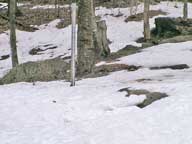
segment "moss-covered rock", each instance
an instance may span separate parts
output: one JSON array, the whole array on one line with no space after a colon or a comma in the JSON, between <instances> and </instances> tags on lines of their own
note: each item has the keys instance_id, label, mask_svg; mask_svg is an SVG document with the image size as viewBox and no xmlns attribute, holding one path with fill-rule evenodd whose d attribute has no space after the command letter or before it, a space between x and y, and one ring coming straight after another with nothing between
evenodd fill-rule
<instances>
[{"instance_id":1,"label":"moss-covered rock","mask_svg":"<svg viewBox=\"0 0 192 144\"><path fill-rule=\"evenodd\" d=\"M192 19L188 19L186 20L182 18L176 18L164 17L160 17L155 19L155 25L156 25L155 29L152 30L152 34L155 36L159 37L160 38L167 38L174 37L180 35L191 35L192 33Z\"/></svg>"},{"instance_id":2,"label":"moss-covered rock","mask_svg":"<svg viewBox=\"0 0 192 144\"><path fill-rule=\"evenodd\" d=\"M36 62L29 62L19 65L16 67L10 70L0 81L1 84L6 84L18 82L26 82L43 81L47 81L58 80L69 79L69 77L70 73L68 71L70 67L70 65L62 60L63 59L50 59L52 60L48 60Z\"/></svg>"},{"instance_id":3,"label":"moss-covered rock","mask_svg":"<svg viewBox=\"0 0 192 144\"><path fill-rule=\"evenodd\" d=\"M178 24L175 18L163 17L158 17L160 18L156 18L155 21L156 28L152 31L152 35L153 34L159 37L172 37L180 34L181 33L177 30L176 25L178 25Z\"/></svg>"}]
</instances>

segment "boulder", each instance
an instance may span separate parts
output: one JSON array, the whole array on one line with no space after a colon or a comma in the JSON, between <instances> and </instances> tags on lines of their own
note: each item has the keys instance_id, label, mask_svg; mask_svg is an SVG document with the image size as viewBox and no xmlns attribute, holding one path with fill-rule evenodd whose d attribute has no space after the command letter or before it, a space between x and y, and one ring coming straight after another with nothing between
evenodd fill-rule
<instances>
[{"instance_id":1,"label":"boulder","mask_svg":"<svg viewBox=\"0 0 192 144\"><path fill-rule=\"evenodd\" d=\"M70 73L69 74L70 65L63 60L58 58L54 59L36 62L29 62L19 65L12 69L1 79L0 80L0 84L7 84L19 82L27 82L44 81L61 80L65 79L69 79Z\"/></svg>"},{"instance_id":2,"label":"boulder","mask_svg":"<svg viewBox=\"0 0 192 144\"><path fill-rule=\"evenodd\" d=\"M192 19L189 19L185 20L182 18L178 18L162 17L158 17L160 18L156 18L155 21L156 28L151 32L158 37L169 38L167 37L172 37L180 35L191 35L192 33Z\"/></svg>"}]
</instances>

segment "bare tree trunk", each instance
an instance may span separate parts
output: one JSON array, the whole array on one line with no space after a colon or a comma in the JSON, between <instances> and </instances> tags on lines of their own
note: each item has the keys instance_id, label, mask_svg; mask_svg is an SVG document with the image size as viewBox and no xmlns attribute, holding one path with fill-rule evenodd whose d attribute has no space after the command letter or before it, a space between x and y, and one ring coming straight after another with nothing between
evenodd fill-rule
<instances>
[{"instance_id":1,"label":"bare tree trunk","mask_svg":"<svg viewBox=\"0 0 192 144\"><path fill-rule=\"evenodd\" d=\"M57 13L58 7L58 0L55 0L55 4L54 2L55 6L55 17L58 17Z\"/></svg>"},{"instance_id":2,"label":"bare tree trunk","mask_svg":"<svg viewBox=\"0 0 192 144\"><path fill-rule=\"evenodd\" d=\"M78 62L77 71L79 75L82 75L87 73L91 73L93 69L93 67L95 63L95 53L96 51L94 46L93 29L94 29L93 22L94 21L93 16L93 0L81 0L79 3L78 22Z\"/></svg>"},{"instance_id":3,"label":"bare tree trunk","mask_svg":"<svg viewBox=\"0 0 192 144\"><path fill-rule=\"evenodd\" d=\"M144 39L147 41L151 39L150 29L149 16L150 2L150 0L144 0Z\"/></svg>"},{"instance_id":4,"label":"bare tree trunk","mask_svg":"<svg viewBox=\"0 0 192 144\"><path fill-rule=\"evenodd\" d=\"M10 9L9 13L10 21L10 41L11 51L12 61L12 65L14 68L17 64L18 66L18 58L17 53L16 38L16 15L15 17L16 11L16 6L15 6L16 4L16 0L10 0L10 4L9 2L10 6L9 5Z\"/></svg>"},{"instance_id":5,"label":"bare tree trunk","mask_svg":"<svg viewBox=\"0 0 192 144\"><path fill-rule=\"evenodd\" d=\"M19 15L20 13L19 8L18 10L17 1L19 0L15 0L15 15ZM12 0L7 0L8 5L8 9L7 13L9 16L10 10L10 1Z\"/></svg>"},{"instance_id":6,"label":"bare tree trunk","mask_svg":"<svg viewBox=\"0 0 192 144\"><path fill-rule=\"evenodd\" d=\"M60 16L60 1L59 0L55 0L55 15L58 19Z\"/></svg>"},{"instance_id":7,"label":"bare tree trunk","mask_svg":"<svg viewBox=\"0 0 192 144\"><path fill-rule=\"evenodd\" d=\"M184 0L184 4L183 13L183 18L186 20L188 17L188 0Z\"/></svg>"}]
</instances>

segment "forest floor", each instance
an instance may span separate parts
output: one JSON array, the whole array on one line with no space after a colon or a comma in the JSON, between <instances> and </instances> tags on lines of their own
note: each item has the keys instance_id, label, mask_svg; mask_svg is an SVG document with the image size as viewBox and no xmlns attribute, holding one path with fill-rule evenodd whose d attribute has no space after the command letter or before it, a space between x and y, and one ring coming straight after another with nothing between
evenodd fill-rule
<instances>
[{"instance_id":1,"label":"forest floor","mask_svg":"<svg viewBox=\"0 0 192 144\"><path fill-rule=\"evenodd\" d=\"M168 43L150 47L142 50L138 53L118 58L114 61L103 61L96 64L98 66L112 64L120 64L140 66L142 67L135 71L128 71L126 70L114 72L106 76L93 78L89 78L77 81L76 87L70 87L70 83L63 80L59 81L27 83L24 82L0 86L0 143L5 144L99 144L125 144L129 143L136 144L192 144L192 128L191 124L192 118L192 61L191 57L192 53L192 41L178 43ZM70 55L70 39L71 25L61 29L55 28L60 20L56 19L50 23L38 26L39 30L32 32L28 32L17 30L18 40L17 40L19 59L20 63L50 59L57 57L66 57ZM136 47L141 47L141 44L136 42L137 39L143 37L143 26L142 21L136 21L124 22L129 15L128 8L114 9L109 9L102 7L97 7L96 14L106 21L108 29L108 37L111 42L110 49L114 54L128 45L132 45ZM0 57L6 58L0 61L0 78L10 70L11 66L10 52L8 30L0 35ZM126 91L121 90L125 88L132 90L147 90L151 92L157 92L166 93L168 97L154 102L150 105L144 108L139 108L137 105L143 102L148 97L144 94L132 94L128 97ZM178 2L178 8L174 7L174 3L163 2L159 4L152 6L151 10L161 10L168 15L159 15L150 19L151 26L154 27L154 21L155 17L163 16L176 17L182 16L182 4ZM166 67L180 64L185 64L189 67L182 69L171 69ZM35 48L40 48L45 50L36 55L32 55L28 52ZM192 18L192 4L189 4L189 17ZM138 9L142 13L143 6L141 3ZM122 16L116 17L120 10ZM55 47L53 50L49 47Z\"/></svg>"}]
</instances>

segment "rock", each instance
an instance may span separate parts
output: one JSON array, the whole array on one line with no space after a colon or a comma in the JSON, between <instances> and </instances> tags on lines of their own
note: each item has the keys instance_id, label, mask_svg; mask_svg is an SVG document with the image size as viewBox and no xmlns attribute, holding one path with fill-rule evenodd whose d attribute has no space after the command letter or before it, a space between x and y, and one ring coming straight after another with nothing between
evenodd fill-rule
<instances>
[{"instance_id":1,"label":"rock","mask_svg":"<svg viewBox=\"0 0 192 144\"><path fill-rule=\"evenodd\" d=\"M160 100L160 99L168 97L169 96L165 93L156 92L153 92L149 93L145 96L147 97L142 103L137 105L138 107L143 108L151 104L156 101Z\"/></svg>"},{"instance_id":2,"label":"rock","mask_svg":"<svg viewBox=\"0 0 192 144\"><path fill-rule=\"evenodd\" d=\"M139 95L137 96L142 95L146 95L146 99L141 103L137 105L138 107L143 108L147 106L156 101L160 100L160 99L168 97L169 96L165 93L155 92L151 92L147 90L142 89L138 90L132 90L129 88L122 88L124 89L120 89L119 92L127 92L126 98L127 97L129 97L131 95Z\"/></svg>"},{"instance_id":3,"label":"rock","mask_svg":"<svg viewBox=\"0 0 192 144\"><path fill-rule=\"evenodd\" d=\"M178 18L162 17L158 17L160 18L156 18L155 21L156 28L152 31L152 35L153 34L158 37L163 37L165 38L172 37L180 35L188 35L192 34L192 19L188 19L186 20L182 18Z\"/></svg>"},{"instance_id":4,"label":"rock","mask_svg":"<svg viewBox=\"0 0 192 144\"><path fill-rule=\"evenodd\" d=\"M57 58L58 59L54 59L36 62L29 62L19 65L16 67L10 70L0 81L1 84L6 84L20 82L26 82L43 81L47 81L58 80L69 79L70 72L69 74L68 70L70 69L70 65L62 60Z\"/></svg>"}]
</instances>

